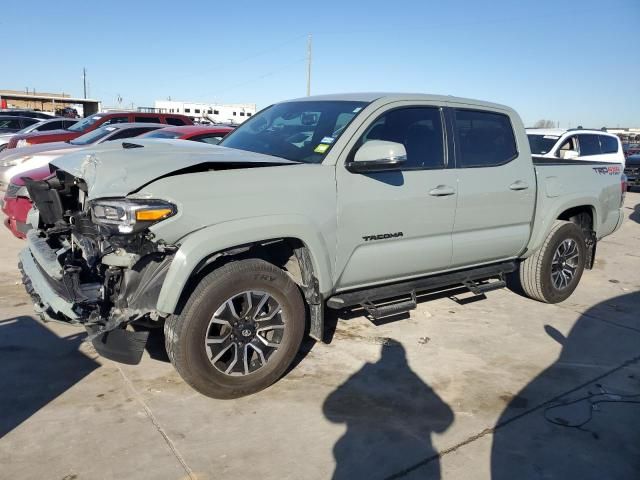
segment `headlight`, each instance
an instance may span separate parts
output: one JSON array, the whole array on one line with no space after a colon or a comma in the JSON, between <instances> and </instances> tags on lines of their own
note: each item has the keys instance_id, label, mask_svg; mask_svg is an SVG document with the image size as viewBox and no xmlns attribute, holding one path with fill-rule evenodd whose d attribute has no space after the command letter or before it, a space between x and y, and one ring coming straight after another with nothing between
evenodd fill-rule
<instances>
[{"instance_id":1,"label":"headlight","mask_svg":"<svg viewBox=\"0 0 640 480\"><path fill-rule=\"evenodd\" d=\"M18 148L25 147L30 145L30 142L26 139L19 139L16 144L16 148Z\"/></svg>"},{"instance_id":2,"label":"headlight","mask_svg":"<svg viewBox=\"0 0 640 480\"><path fill-rule=\"evenodd\" d=\"M160 200L105 199L92 202L91 207L91 212L94 223L107 226L122 234L136 233L143 230L156 223L172 216L177 212L176 206L168 202Z\"/></svg>"}]
</instances>

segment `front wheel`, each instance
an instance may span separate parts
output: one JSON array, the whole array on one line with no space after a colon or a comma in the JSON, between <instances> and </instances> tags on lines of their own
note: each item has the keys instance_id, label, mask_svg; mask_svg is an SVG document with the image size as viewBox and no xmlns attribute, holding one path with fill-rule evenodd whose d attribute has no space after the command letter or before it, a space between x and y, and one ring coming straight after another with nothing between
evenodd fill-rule
<instances>
[{"instance_id":1,"label":"front wheel","mask_svg":"<svg viewBox=\"0 0 640 480\"><path fill-rule=\"evenodd\" d=\"M236 398L262 390L279 379L293 360L300 346L305 331L305 309L301 294L296 284L279 268L263 260L249 259L230 263L210 273L201 280L188 300L180 315L172 316L165 321L165 344L170 360L183 379L194 388L205 395L215 398Z\"/></svg>"},{"instance_id":2,"label":"front wheel","mask_svg":"<svg viewBox=\"0 0 640 480\"><path fill-rule=\"evenodd\" d=\"M578 225L567 221L556 221L541 248L520 264L519 276L520 284L528 297L547 303L558 303L563 301L571 295L577 286L584 270L586 255L586 246L583 232Z\"/></svg>"}]
</instances>

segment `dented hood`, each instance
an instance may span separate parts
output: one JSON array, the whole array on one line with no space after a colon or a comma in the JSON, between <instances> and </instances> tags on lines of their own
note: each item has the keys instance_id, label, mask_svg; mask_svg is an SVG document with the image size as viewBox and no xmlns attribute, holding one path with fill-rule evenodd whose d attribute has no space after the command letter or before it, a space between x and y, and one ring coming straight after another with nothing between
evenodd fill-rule
<instances>
[{"instance_id":1,"label":"dented hood","mask_svg":"<svg viewBox=\"0 0 640 480\"><path fill-rule=\"evenodd\" d=\"M245 168L275 165L295 164L296 162L272 156L184 140L140 139L133 138L125 141L106 142L99 146L86 148L63 156L51 162L56 167L84 180L88 186L88 198L121 197L135 191L161 177L199 170L215 170L231 168Z\"/></svg>"}]
</instances>

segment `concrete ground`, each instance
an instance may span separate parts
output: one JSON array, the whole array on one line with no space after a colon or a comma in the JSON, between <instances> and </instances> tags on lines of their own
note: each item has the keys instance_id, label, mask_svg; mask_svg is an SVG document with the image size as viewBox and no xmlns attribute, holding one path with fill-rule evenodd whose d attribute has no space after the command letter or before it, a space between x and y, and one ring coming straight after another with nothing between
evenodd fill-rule
<instances>
[{"instance_id":1,"label":"concrete ground","mask_svg":"<svg viewBox=\"0 0 640 480\"><path fill-rule=\"evenodd\" d=\"M219 401L203 397L184 384L157 347L137 366L124 366L98 357L78 329L58 324L44 325L35 319L16 270L16 254L23 244L0 229L0 479L322 479L326 478L481 479L640 479L640 333L640 193L628 193L625 208L627 219L621 230L599 244L595 270L586 272L574 296L560 305L545 305L504 290L489 293L486 300L460 305L445 297L424 301L406 320L375 326L356 312L340 316L330 345L314 344L284 378L264 392L239 400Z\"/></svg>"}]
</instances>

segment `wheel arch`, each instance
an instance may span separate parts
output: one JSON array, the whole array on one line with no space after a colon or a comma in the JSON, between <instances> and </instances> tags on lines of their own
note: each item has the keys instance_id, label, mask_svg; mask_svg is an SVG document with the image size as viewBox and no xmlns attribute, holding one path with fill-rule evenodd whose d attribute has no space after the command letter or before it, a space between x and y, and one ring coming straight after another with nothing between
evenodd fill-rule
<instances>
[{"instance_id":1,"label":"wheel arch","mask_svg":"<svg viewBox=\"0 0 640 480\"><path fill-rule=\"evenodd\" d=\"M184 238L169 268L157 301L157 310L165 315L178 313L190 291L202 276L224 264L234 260L246 258L262 258L282 268L300 287L311 312L310 336L318 339L322 338L322 308L324 295L331 290L330 256L323 239L311 226L296 218L270 218L261 217L257 219L247 219L211 226L197 231Z\"/></svg>"}]
</instances>

